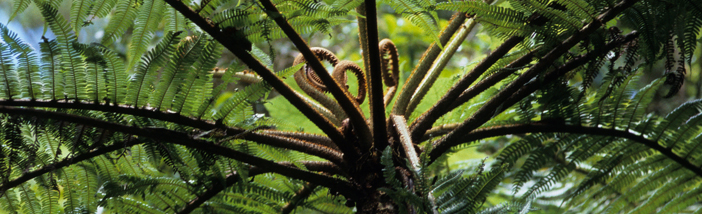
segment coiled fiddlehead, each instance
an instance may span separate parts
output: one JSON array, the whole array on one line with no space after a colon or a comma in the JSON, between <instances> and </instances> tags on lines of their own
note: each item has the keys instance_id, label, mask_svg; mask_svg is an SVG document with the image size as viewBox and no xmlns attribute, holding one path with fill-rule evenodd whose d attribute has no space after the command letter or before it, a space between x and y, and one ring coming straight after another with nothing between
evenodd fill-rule
<instances>
[{"instance_id":1,"label":"coiled fiddlehead","mask_svg":"<svg viewBox=\"0 0 702 214\"><path fill-rule=\"evenodd\" d=\"M351 61L345 60L339 63L333 70L332 76L335 80L339 81L340 84L345 85L347 90L348 90L346 71L350 70L355 75L358 80L358 93L354 98L356 102L360 105L365 100L366 92L366 80L362 69L355 63Z\"/></svg>"},{"instance_id":2,"label":"coiled fiddlehead","mask_svg":"<svg viewBox=\"0 0 702 214\"><path fill-rule=\"evenodd\" d=\"M321 81L311 68L307 66L303 66L299 71L294 74L295 81L302 90L312 98L317 101L323 106L333 113L338 120L340 121L348 117L347 116L341 107L336 101L324 94L327 90L326 86ZM336 66L340 60L330 51L325 48L311 48L312 52L321 60L325 60L332 64L332 66ZM294 61L294 65L306 62L303 55L299 54ZM338 82L340 81L333 77Z\"/></svg>"},{"instance_id":3,"label":"coiled fiddlehead","mask_svg":"<svg viewBox=\"0 0 702 214\"><path fill-rule=\"evenodd\" d=\"M346 71L351 71L356 77L358 81L358 91L354 99L358 105L362 104L365 99L367 91L367 81L363 69L355 63L347 60L341 61L330 51L323 48L316 47L311 49L316 56L321 60L328 61L333 67L332 78L348 90ZM325 94L328 92L327 88L310 67L304 66L294 76L296 81L300 88L311 97L316 100L334 114L337 120L342 120L347 117L337 102ZM387 106L390 101L394 96L399 80L399 67L398 52L396 47L392 41L388 39L383 39L379 45L380 53L382 57L381 64L381 70L384 82L388 89L384 97L384 104ZM294 59L294 65L307 62L301 54Z\"/></svg>"},{"instance_id":4,"label":"coiled fiddlehead","mask_svg":"<svg viewBox=\"0 0 702 214\"><path fill-rule=\"evenodd\" d=\"M384 97L384 105L387 106L394 96L396 91L399 80L399 65L398 52L396 47L393 42L389 39L384 39L380 42L379 46L381 57L381 71L383 75L383 79L386 86L388 86L388 90ZM388 56L386 59L386 55Z\"/></svg>"}]
</instances>

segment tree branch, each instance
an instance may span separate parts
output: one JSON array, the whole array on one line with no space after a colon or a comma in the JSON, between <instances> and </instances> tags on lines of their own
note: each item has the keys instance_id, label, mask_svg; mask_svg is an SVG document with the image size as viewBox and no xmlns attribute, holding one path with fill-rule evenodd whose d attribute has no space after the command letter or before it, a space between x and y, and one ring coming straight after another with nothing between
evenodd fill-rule
<instances>
[{"instance_id":1,"label":"tree branch","mask_svg":"<svg viewBox=\"0 0 702 214\"><path fill-rule=\"evenodd\" d=\"M587 127L575 125L540 123L533 123L531 124L520 124L501 126L489 127L477 129L467 134L461 135L461 141L450 145L442 144L441 147L436 147L431 151L429 155L432 162L452 147L461 144L491 137L513 134L538 133L561 133L580 134L608 136L627 139L644 145L659 152L679 164L683 167L688 169L700 177L702 177L702 169L691 162L667 149L659 144L655 141L647 139L639 134L615 129L594 127Z\"/></svg>"},{"instance_id":2,"label":"tree branch","mask_svg":"<svg viewBox=\"0 0 702 214\"><path fill-rule=\"evenodd\" d=\"M76 123L104 129L117 131L122 133L150 138L181 145L194 149L201 150L205 152L226 157L249 164L253 166L268 169L272 172L295 179L306 181L324 186L339 192L349 198L355 198L359 197L358 192L351 183L335 178L306 171L283 165L252 155L229 148L214 144L207 141L194 139L186 134L162 128L142 128L113 123L85 117L66 114L64 113L30 109L22 109L4 106L0 106L0 113L5 113L19 115L25 115L43 118L50 118L72 123Z\"/></svg>"},{"instance_id":3,"label":"tree branch","mask_svg":"<svg viewBox=\"0 0 702 214\"><path fill-rule=\"evenodd\" d=\"M164 0L170 5L181 13L185 17L197 25L238 57L242 61L282 95L303 114L308 118L335 142L344 153L354 152L354 149L348 144L343 136L340 132L331 122L305 102L302 97L295 93L293 89L282 81L279 77L269 70L244 49L234 40L232 39L233 35L229 35L225 33L190 8L179 0Z\"/></svg>"},{"instance_id":4,"label":"tree branch","mask_svg":"<svg viewBox=\"0 0 702 214\"><path fill-rule=\"evenodd\" d=\"M359 136L361 143L369 144L372 138L368 124L366 124L365 119L357 103L353 101L352 95L348 91L343 89L330 75L306 43L287 21L270 0L260 0L267 13L277 24L286 35L293 43L305 58L307 62L312 68L325 85L329 91L334 97L349 117L350 120ZM352 152L354 150L346 150L342 145L337 145L346 153ZM364 146L370 147L370 145L361 145Z\"/></svg>"},{"instance_id":5,"label":"tree branch","mask_svg":"<svg viewBox=\"0 0 702 214\"><path fill-rule=\"evenodd\" d=\"M440 144L445 144L449 142L460 140L462 133L466 133L477 128L492 118L500 106L522 86L526 84L539 74L551 66L554 61L559 58L588 35L600 28L603 24L610 20L623 11L634 4L638 0L624 0L619 3L605 12L597 18L569 37L542 57L540 61L523 73L521 76L513 81L502 90L453 131L442 138L433 143L435 147L445 147Z\"/></svg>"}]
</instances>

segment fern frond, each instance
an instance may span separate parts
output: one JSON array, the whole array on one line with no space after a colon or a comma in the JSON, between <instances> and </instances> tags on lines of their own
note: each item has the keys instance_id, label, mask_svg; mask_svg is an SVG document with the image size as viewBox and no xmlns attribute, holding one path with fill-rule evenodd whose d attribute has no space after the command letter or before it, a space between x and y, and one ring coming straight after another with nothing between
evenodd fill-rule
<instances>
[{"instance_id":1,"label":"fern frond","mask_svg":"<svg viewBox=\"0 0 702 214\"><path fill-rule=\"evenodd\" d=\"M44 84L44 88L43 90L47 91L47 95L50 100L56 100L58 95L64 94L64 76L62 72L60 72L61 62L60 50L58 48L58 44L56 40L49 40L45 38L41 38L44 40L39 44L42 57L41 56L42 79Z\"/></svg>"},{"instance_id":2,"label":"fern frond","mask_svg":"<svg viewBox=\"0 0 702 214\"><path fill-rule=\"evenodd\" d=\"M173 56L162 72L160 79L157 84L149 102L152 107L159 109L170 109L172 102L175 97L177 91L179 91L182 84L184 84L189 72L193 72L191 68L192 64L197 60L200 54L205 38L204 36L189 36L182 39L184 40L176 49Z\"/></svg>"},{"instance_id":3,"label":"fern frond","mask_svg":"<svg viewBox=\"0 0 702 214\"><path fill-rule=\"evenodd\" d=\"M2 81L0 81L0 91L5 99L9 99L18 98L19 94L19 89L20 85L17 72L15 69L15 65L12 58L12 51L10 46L0 42L0 72L2 72Z\"/></svg>"},{"instance_id":4,"label":"fern frond","mask_svg":"<svg viewBox=\"0 0 702 214\"><path fill-rule=\"evenodd\" d=\"M183 32L169 32L161 41L157 46L142 57L141 62L135 73L130 78L129 91L127 95L127 98L133 106L138 107L142 106L147 102L151 92L156 75L153 74L161 65L167 61L170 55L174 50L176 45L180 39L179 35Z\"/></svg>"},{"instance_id":5,"label":"fern frond","mask_svg":"<svg viewBox=\"0 0 702 214\"><path fill-rule=\"evenodd\" d=\"M76 35L72 32L68 23L62 16L58 15L58 10L47 4L41 4L40 9L49 26L56 36L57 36L58 46L61 53L62 61L61 59L62 67L66 70L65 75L65 81L64 92L68 98L83 99L87 97L86 90L85 73L82 67L83 67L80 56L72 45L76 40Z\"/></svg>"},{"instance_id":6,"label":"fern frond","mask_svg":"<svg viewBox=\"0 0 702 214\"><path fill-rule=\"evenodd\" d=\"M8 20L8 22L12 21L15 17L24 11L28 7L32 0L15 0L13 4L12 13L10 16Z\"/></svg>"},{"instance_id":7,"label":"fern frond","mask_svg":"<svg viewBox=\"0 0 702 214\"><path fill-rule=\"evenodd\" d=\"M21 40L14 32L9 31L6 26L0 24L0 32L2 33L2 37L6 44L9 44L14 53L17 53L16 58L18 63L17 72L19 76L21 88L20 90L22 99L28 97L33 100L39 98L43 98L42 93L42 84L40 72L37 61L37 57L32 48Z\"/></svg>"},{"instance_id":8,"label":"fern frond","mask_svg":"<svg viewBox=\"0 0 702 214\"><path fill-rule=\"evenodd\" d=\"M139 9L138 15L136 16L136 20L124 20L128 22L134 21L134 29L130 42L128 54L128 64L127 69L133 69L138 62L142 55L150 44L154 33L159 23L163 18L163 13L166 6L164 1L160 0L145 0L143 4Z\"/></svg>"},{"instance_id":9,"label":"fern frond","mask_svg":"<svg viewBox=\"0 0 702 214\"><path fill-rule=\"evenodd\" d=\"M90 1L72 1L70 15L71 24L73 28L73 30L77 35L79 34L82 27L83 27L90 10L92 2Z\"/></svg>"},{"instance_id":10,"label":"fern frond","mask_svg":"<svg viewBox=\"0 0 702 214\"><path fill-rule=\"evenodd\" d=\"M185 115L197 115L197 113L192 110L198 110L197 107L205 101L207 96L211 94L212 88L212 74L209 73L214 67L217 62L217 58L221 55L222 47L215 41L208 39L207 43L203 47L199 57L193 66L195 71L189 73L186 78L193 81L184 83L183 91L177 94L175 99L173 102L173 110Z\"/></svg>"},{"instance_id":11,"label":"fern frond","mask_svg":"<svg viewBox=\"0 0 702 214\"><path fill-rule=\"evenodd\" d=\"M134 1L130 0L128 1L119 1L116 7L115 13L111 16L109 21L107 25L104 29L104 35L101 40L101 44L105 45L109 45L117 39L121 37L128 28L129 27L134 24L134 21L141 6L141 4L136 4Z\"/></svg>"},{"instance_id":12,"label":"fern frond","mask_svg":"<svg viewBox=\"0 0 702 214\"><path fill-rule=\"evenodd\" d=\"M103 18L110 14L110 13L118 2L118 0L99 0L92 4L91 11L88 13L94 16L94 17Z\"/></svg>"}]
</instances>

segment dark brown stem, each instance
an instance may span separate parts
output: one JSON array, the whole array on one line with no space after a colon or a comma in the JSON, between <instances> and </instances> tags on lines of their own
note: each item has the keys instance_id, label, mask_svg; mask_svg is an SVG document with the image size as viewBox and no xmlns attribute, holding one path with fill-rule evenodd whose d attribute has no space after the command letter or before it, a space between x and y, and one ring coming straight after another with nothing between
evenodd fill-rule
<instances>
[{"instance_id":1,"label":"dark brown stem","mask_svg":"<svg viewBox=\"0 0 702 214\"><path fill-rule=\"evenodd\" d=\"M586 25L580 30L572 35L550 51L537 63L526 71L518 78L513 81L479 109L469 118L453 131L442 138L433 143L435 147L446 147L441 144L452 144L453 141L460 141L462 133L467 133L477 128L492 118L500 106L511 96L518 91L520 87L526 84L539 74L546 70L559 58L588 35L600 28L603 24L610 20L623 11L634 4L638 0L624 0L619 3L605 12L596 19ZM416 137L421 137L421 134Z\"/></svg>"},{"instance_id":2,"label":"dark brown stem","mask_svg":"<svg viewBox=\"0 0 702 214\"><path fill-rule=\"evenodd\" d=\"M290 24L270 0L260 0L267 13L277 24L285 34L293 43L305 58L307 62L311 67L337 101L348 116L356 131L359 136L362 146L366 148L370 147L371 134L370 129L359 107L353 100L352 96L347 90L343 90L341 86L334 80L314 54L306 43L292 27ZM351 155L352 150L345 148L351 145L338 145L347 155Z\"/></svg>"},{"instance_id":3,"label":"dark brown stem","mask_svg":"<svg viewBox=\"0 0 702 214\"><path fill-rule=\"evenodd\" d=\"M433 123L442 115L449 111L449 107L461 94L465 90L497 61L505 55L514 47L524 39L523 37L518 37L514 36L509 38L485 58L465 76L448 91L434 106L419 117L411 128L412 132L412 140L416 143L420 140L426 130L430 128Z\"/></svg>"},{"instance_id":4,"label":"dark brown stem","mask_svg":"<svg viewBox=\"0 0 702 214\"><path fill-rule=\"evenodd\" d=\"M337 146L327 137L320 135L313 134L302 132L294 132L274 130L262 130L261 132L262 134L282 136L283 137L298 139L304 141L332 148L332 149L339 150Z\"/></svg>"},{"instance_id":5,"label":"dark brown stem","mask_svg":"<svg viewBox=\"0 0 702 214\"><path fill-rule=\"evenodd\" d=\"M702 169L691 162L660 145L658 142L647 139L639 134L626 131L606 128L592 127L587 127L575 125L540 123L533 123L531 124L519 124L503 126L490 127L477 129L461 136L461 142L439 148L437 147L429 153L430 160L434 160L452 147L467 142L474 142L481 139L498 136L531 133L559 133L582 134L591 135L608 136L626 139L642 144L661 153L670 159L681 165L681 166L690 170L697 175L702 177Z\"/></svg>"},{"instance_id":6,"label":"dark brown stem","mask_svg":"<svg viewBox=\"0 0 702 214\"><path fill-rule=\"evenodd\" d=\"M289 101L294 106L317 126L326 134L345 152L353 152L354 150L348 143L336 127L327 119L315 110L304 101L302 97L295 93L293 89L282 81L279 77L269 70L262 64L252 56L232 38L234 35L228 34L223 32L212 23L206 20L182 2L178 0L164 0L170 5L181 13L185 17L200 27L204 31L214 38L234 54L251 69L255 72Z\"/></svg>"},{"instance_id":7,"label":"dark brown stem","mask_svg":"<svg viewBox=\"0 0 702 214\"><path fill-rule=\"evenodd\" d=\"M0 113L5 113L17 115L35 116L41 118L49 118L67 122L81 124L93 127L120 132L131 135L135 135L180 145L212 154L219 155L226 157L261 168L268 169L272 172L295 179L306 181L327 187L344 195L350 198L358 198L358 192L350 183L339 179L302 170L296 168L283 165L255 156L226 147L212 143L207 141L194 139L186 134L162 128L142 128L113 123L85 117L56 112L31 109L22 109L4 106L0 106Z\"/></svg>"},{"instance_id":8,"label":"dark brown stem","mask_svg":"<svg viewBox=\"0 0 702 214\"><path fill-rule=\"evenodd\" d=\"M373 132L373 142L376 148L382 150L387 144L387 136L385 110L383 90L383 73L381 69L381 58L379 46L379 41L377 25L377 17L376 0L367 0L364 2L366 15L366 31L368 38L368 49L370 68L366 69L370 74L369 84L370 84L369 98L370 102ZM371 146L363 148L363 151L367 151Z\"/></svg>"},{"instance_id":9,"label":"dark brown stem","mask_svg":"<svg viewBox=\"0 0 702 214\"><path fill-rule=\"evenodd\" d=\"M81 109L120 113L156 119L171 122L196 128L204 130L220 129L224 129L229 136L239 135L247 131L239 128L222 127L210 122L187 117L174 113L164 112L149 108L137 109L125 106L119 106L103 105L81 102L42 101L34 100L0 100L0 105L5 106L44 107L67 109ZM314 155L330 160L335 163L343 165L342 154L335 149L321 144L299 140L253 132L246 134L241 138L252 141L282 148L290 149Z\"/></svg>"}]
</instances>

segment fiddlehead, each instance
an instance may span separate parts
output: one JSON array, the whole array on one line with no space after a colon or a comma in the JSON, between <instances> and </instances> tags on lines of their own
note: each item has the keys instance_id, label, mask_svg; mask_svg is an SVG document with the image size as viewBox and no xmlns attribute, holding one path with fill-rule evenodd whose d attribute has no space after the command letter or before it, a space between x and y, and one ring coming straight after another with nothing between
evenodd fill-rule
<instances>
[{"instance_id":1,"label":"fiddlehead","mask_svg":"<svg viewBox=\"0 0 702 214\"><path fill-rule=\"evenodd\" d=\"M296 82L301 89L311 97L316 100L335 115L337 120L342 120L347 117L340 105L331 98L324 94L327 90L326 86L321 81L317 75L307 66L303 66L294 76ZM337 66L339 60L337 58L331 51L323 48L311 48L312 51L319 59L329 61L333 66ZM301 54L295 58L293 65L296 65L302 63L306 63L305 57Z\"/></svg>"},{"instance_id":2,"label":"fiddlehead","mask_svg":"<svg viewBox=\"0 0 702 214\"><path fill-rule=\"evenodd\" d=\"M387 106L394 96L396 91L399 80L399 62L397 49L393 42L389 39L384 39L380 42L379 46L381 58L381 71L383 75L383 79L386 86L388 86L388 90L384 97L384 105Z\"/></svg>"},{"instance_id":3,"label":"fiddlehead","mask_svg":"<svg viewBox=\"0 0 702 214\"><path fill-rule=\"evenodd\" d=\"M336 65L333 71L332 76L335 80L339 81L343 87L345 84L347 91L348 89L346 71L348 70L352 71L358 80L358 93L354 98L359 106L364 101L366 94L366 80L362 69L358 65L353 62L345 60Z\"/></svg>"}]
</instances>

